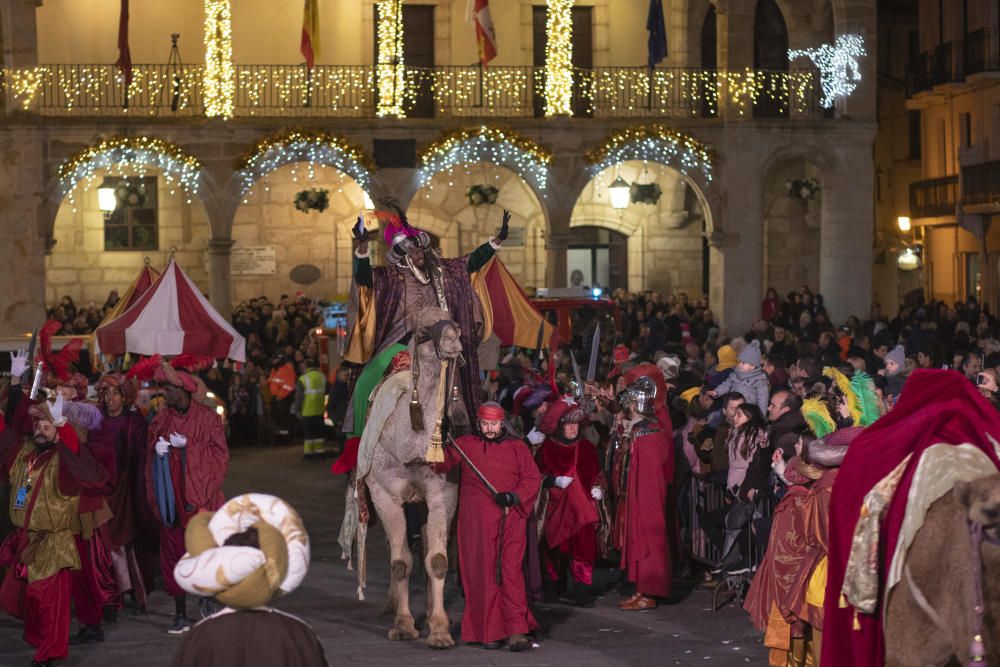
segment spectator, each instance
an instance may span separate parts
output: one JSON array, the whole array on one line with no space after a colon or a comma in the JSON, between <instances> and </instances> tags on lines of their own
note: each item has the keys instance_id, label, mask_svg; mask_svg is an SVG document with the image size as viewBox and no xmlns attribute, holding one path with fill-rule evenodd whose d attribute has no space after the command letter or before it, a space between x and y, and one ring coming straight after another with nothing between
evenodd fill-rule
<instances>
[{"instance_id":1,"label":"spectator","mask_svg":"<svg viewBox=\"0 0 1000 667\"><path fill-rule=\"evenodd\" d=\"M709 392L716 395L734 391L745 397L746 401L755 404L762 413L767 409L769 390L769 382L768 377L761 368L762 360L758 341L754 341L740 353L739 362L732 375Z\"/></svg>"}]
</instances>

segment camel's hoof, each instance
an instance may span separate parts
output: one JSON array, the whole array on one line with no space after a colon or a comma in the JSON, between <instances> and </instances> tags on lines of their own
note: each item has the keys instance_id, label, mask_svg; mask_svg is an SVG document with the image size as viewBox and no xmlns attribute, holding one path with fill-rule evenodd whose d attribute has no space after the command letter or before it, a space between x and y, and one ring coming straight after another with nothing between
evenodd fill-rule
<instances>
[{"instance_id":1,"label":"camel's hoof","mask_svg":"<svg viewBox=\"0 0 1000 667\"><path fill-rule=\"evenodd\" d=\"M418 638L419 634L417 630L413 627L407 628L399 627L395 627L389 631L388 638L393 641L409 641Z\"/></svg>"},{"instance_id":2,"label":"camel's hoof","mask_svg":"<svg viewBox=\"0 0 1000 667\"><path fill-rule=\"evenodd\" d=\"M454 647L456 644L451 635L447 632L440 632L438 633L431 633L428 638L427 641L428 646L435 649L446 649Z\"/></svg>"}]
</instances>

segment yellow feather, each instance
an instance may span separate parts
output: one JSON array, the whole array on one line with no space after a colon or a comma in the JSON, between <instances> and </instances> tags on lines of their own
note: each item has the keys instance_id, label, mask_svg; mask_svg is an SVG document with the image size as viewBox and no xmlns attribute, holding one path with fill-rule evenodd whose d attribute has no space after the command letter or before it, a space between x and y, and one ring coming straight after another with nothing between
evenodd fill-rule
<instances>
[{"instance_id":1,"label":"yellow feather","mask_svg":"<svg viewBox=\"0 0 1000 667\"><path fill-rule=\"evenodd\" d=\"M825 376L833 379L841 393L845 396L854 425L859 425L861 420L862 413L858 397L851 385L850 380L841 372L833 367L826 367L823 372Z\"/></svg>"}]
</instances>

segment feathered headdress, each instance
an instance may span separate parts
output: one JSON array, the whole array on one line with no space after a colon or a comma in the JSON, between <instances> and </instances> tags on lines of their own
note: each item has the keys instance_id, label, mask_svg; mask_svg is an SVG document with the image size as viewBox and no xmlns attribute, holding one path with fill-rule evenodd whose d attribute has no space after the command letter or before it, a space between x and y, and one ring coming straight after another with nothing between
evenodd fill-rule
<instances>
[{"instance_id":1,"label":"feathered headdress","mask_svg":"<svg viewBox=\"0 0 1000 667\"><path fill-rule=\"evenodd\" d=\"M170 366L178 370L183 370L194 373L210 368L215 361L209 356L185 353L177 356L169 361Z\"/></svg>"},{"instance_id":2,"label":"feathered headdress","mask_svg":"<svg viewBox=\"0 0 1000 667\"><path fill-rule=\"evenodd\" d=\"M162 357L157 354L141 360L132 365L126 375L127 379L134 379L140 381L147 381L152 379L157 369L159 369L162 363Z\"/></svg>"},{"instance_id":3,"label":"feathered headdress","mask_svg":"<svg viewBox=\"0 0 1000 667\"><path fill-rule=\"evenodd\" d=\"M833 367L826 367L823 372L824 376L832 379L836 385L838 389L845 397L854 425L859 425L861 418L861 409L858 397L849 379L841 372Z\"/></svg>"},{"instance_id":4,"label":"feathered headdress","mask_svg":"<svg viewBox=\"0 0 1000 667\"><path fill-rule=\"evenodd\" d=\"M39 332L38 341L38 353L47 370L61 381L68 381L71 377L71 368L79 359L80 351L83 345L83 340L78 338L71 339L58 353L52 351L52 339L55 334L63 325L57 320L48 320Z\"/></svg>"},{"instance_id":5,"label":"feathered headdress","mask_svg":"<svg viewBox=\"0 0 1000 667\"><path fill-rule=\"evenodd\" d=\"M818 398L808 398L804 400L800 411L813 433L820 438L836 430L836 424L830 414L827 406L825 402Z\"/></svg>"},{"instance_id":6,"label":"feathered headdress","mask_svg":"<svg viewBox=\"0 0 1000 667\"><path fill-rule=\"evenodd\" d=\"M858 401L860 416L858 425L864 427L869 426L881 417L881 413L877 396L875 392L874 383L871 377L863 371L857 370L853 376L850 383Z\"/></svg>"}]
</instances>

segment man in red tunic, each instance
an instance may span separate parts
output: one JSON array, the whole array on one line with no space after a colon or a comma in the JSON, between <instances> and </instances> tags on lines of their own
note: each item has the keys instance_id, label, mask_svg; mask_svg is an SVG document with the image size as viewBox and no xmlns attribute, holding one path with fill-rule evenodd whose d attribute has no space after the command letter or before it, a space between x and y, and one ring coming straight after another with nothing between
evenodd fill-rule
<instances>
[{"instance_id":1,"label":"man in red tunic","mask_svg":"<svg viewBox=\"0 0 1000 667\"><path fill-rule=\"evenodd\" d=\"M460 574L466 600L461 626L462 641L481 644L488 649L500 648L506 639L512 652L531 649L532 643L527 634L539 627L528 606L522 565L525 553L528 518L541 485L541 478L528 447L521 441L510 436L504 425L505 412L498 403L483 403L478 410L479 434L462 436L455 442L470 459L465 460L455 447L446 448L446 462L438 465L438 470L445 471L458 464L462 466L458 513L458 542Z\"/></svg>"},{"instance_id":2,"label":"man in red tunic","mask_svg":"<svg viewBox=\"0 0 1000 667\"><path fill-rule=\"evenodd\" d=\"M573 402L563 399L553 403L546 413L539 428L549 436L536 453L536 459L548 497L545 505L546 573L545 589L549 600L555 601L559 594L559 584L568 565L573 580L575 603L581 607L594 607L592 588L593 569L598 553L596 526L599 520L597 503L605 496L606 480L601 468L595 445L580 435L580 427L585 418L583 410Z\"/></svg>"},{"instance_id":3,"label":"man in red tunic","mask_svg":"<svg viewBox=\"0 0 1000 667\"><path fill-rule=\"evenodd\" d=\"M149 425L146 455L147 494L151 506L160 523L160 562L165 591L175 599L175 618L169 634L179 634L188 630L193 622L187 617L185 591L177 585L173 575L175 565L185 552L185 530L188 520L200 511L215 511L225 503L222 488L229 456L222 421L215 411L200 402L206 391L204 385L189 373L163 363L153 377L163 388L166 404Z\"/></svg>"},{"instance_id":4,"label":"man in red tunic","mask_svg":"<svg viewBox=\"0 0 1000 667\"><path fill-rule=\"evenodd\" d=\"M617 431L612 468L612 482L617 498L613 541L621 553L621 568L627 580L636 583L636 592L619 605L624 610L652 609L657 606L656 597L668 597L671 591L671 563L667 532L666 507L668 488L674 472L673 446L666 433L661 430L654 417L655 384L649 377L640 377L624 393L621 399L622 419Z\"/></svg>"}]
</instances>

